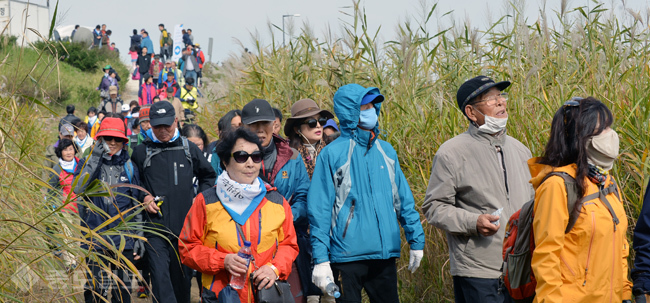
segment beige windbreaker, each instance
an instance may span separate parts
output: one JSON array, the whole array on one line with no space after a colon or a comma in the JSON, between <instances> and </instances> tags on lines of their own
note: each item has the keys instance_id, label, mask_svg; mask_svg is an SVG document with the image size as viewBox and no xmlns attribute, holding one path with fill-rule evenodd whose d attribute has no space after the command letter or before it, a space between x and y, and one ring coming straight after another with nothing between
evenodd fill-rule
<instances>
[{"instance_id":1,"label":"beige windbreaker","mask_svg":"<svg viewBox=\"0 0 650 303\"><path fill-rule=\"evenodd\" d=\"M468 131L449 140L442 145L434 157L432 171L422 209L429 223L445 231L447 235L449 249L451 275L457 276L494 279L501 277L502 253L502 245L505 227L510 216L526 202L534 198L534 190L529 182L530 176L526 161L532 157L530 151L520 142L504 133L494 136L479 132L477 127L470 125ZM492 236L485 237L477 233L476 223L479 215L492 213L503 207L500 219L500 230Z\"/></svg>"}]
</instances>

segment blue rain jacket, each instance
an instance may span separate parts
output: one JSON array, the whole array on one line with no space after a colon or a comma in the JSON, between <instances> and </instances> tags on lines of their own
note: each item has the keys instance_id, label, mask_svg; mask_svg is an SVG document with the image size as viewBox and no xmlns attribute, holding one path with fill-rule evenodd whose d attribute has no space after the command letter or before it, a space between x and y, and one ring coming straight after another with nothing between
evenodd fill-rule
<instances>
[{"instance_id":1,"label":"blue rain jacket","mask_svg":"<svg viewBox=\"0 0 650 303\"><path fill-rule=\"evenodd\" d=\"M372 133L358 128L361 100L367 93L379 94L379 89L372 87L367 89L357 84L349 84L340 88L334 96L334 110L340 122L341 136L324 148L318 156L307 200L314 264L327 262L338 263L374 259L386 259L400 256L401 242L399 225L403 228L411 249L420 250L424 249L425 238L419 214L414 207L414 198L404 175L400 168L396 152L388 142L377 139L378 123L374 128ZM381 103L376 103L374 106L379 116Z\"/></svg>"}]
</instances>

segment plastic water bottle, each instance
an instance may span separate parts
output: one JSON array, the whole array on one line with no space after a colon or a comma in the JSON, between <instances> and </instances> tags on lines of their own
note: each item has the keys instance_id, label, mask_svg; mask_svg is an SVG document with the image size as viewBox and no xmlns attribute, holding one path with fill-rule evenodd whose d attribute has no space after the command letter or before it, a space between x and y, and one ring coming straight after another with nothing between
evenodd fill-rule
<instances>
[{"instance_id":1,"label":"plastic water bottle","mask_svg":"<svg viewBox=\"0 0 650 303\"><path fill-rule=\"evenodd\" d=\"M340 295L340 290L338 286L329 278L331 277L327 277L326 279L328 283L328 284L326 287L326 293L330 296L335 298L339 298L341 294Z\"/></svg>"},{"instance_id":2,"label":"plastic water bottle","mask_svg":"<svg viewBox=\"0 0 650 303\"><path fill-rule=\"evenodd\" d=\"M242 258L246 261L246 266L248 269L252 256L250 246L251 248L251 243L248 241L244 241L244 246L238 251L237 255ZM230 287L237 289L241 289L245 286L247 278L247 274L243 274L239 276L231 276Z\"/></svg>"}]
</instances>

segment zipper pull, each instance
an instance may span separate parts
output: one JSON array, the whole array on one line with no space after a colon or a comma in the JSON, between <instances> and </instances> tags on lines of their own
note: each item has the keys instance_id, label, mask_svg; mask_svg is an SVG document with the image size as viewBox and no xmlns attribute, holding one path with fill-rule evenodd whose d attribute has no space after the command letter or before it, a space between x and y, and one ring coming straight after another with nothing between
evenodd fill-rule
<instances>
[{"instance_id":1,"label":"zipper pull","mask_svg":"<svg viewBox=\"0 0 650 303\"><path fill-rule=\"evenodd\" d=\"M586 268L585 271L585 278L582 286L585 286L587 281L587 276L588 268Z\"/></svg>"}]
</instances>

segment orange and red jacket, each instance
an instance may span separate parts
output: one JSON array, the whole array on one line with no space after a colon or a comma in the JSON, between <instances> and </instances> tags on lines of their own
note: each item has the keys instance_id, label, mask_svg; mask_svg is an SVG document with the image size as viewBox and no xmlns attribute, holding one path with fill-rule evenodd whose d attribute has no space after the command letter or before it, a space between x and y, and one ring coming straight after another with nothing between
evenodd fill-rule
<instances>
[{"instance_id":1,"label":"orange and red jacket","mask_svg":"<svg viewBox=\"0 0 650 303\"><path fill-rule=\"evenodd\" d=\"M535 303L586 302L620 302L631 299L631 283L628 278L628 266L627 261L629 247L626 236L628 225L626 214L622 203L613 192L605 196L619 220L619 224L614 224L613 217L604 203L598 198L584 202L580 210L580 214L575 224L569 233L565 233L569 218L566 187L563 178L554 175L541 183L545 176L552 171L566 172L575 178L577 174L577 166L573 164L561 167L553 167L537 163L538 158L532 158L528 162L532 178L530 182L536 190L534 209L533 229L536 248L533 253L531 265L537 282ZM585 196L599 192L598 185L586 179ZM610 175L606 181L605 188L613 183Z\"/></svg>"},{"instance_id":2,"label":"orange and red jacket","mask_svg":"<svg viewBox=\"0 0 650 303\"><path fill-rule=\"evenodd\" d=\"M186 217L184 225L179 238L179 252L182 263L202 273L202 287L216 294L229 284L231 276L224 266L225 257L229 254L236 254L242 246L242 241L238 234L235 222L220 202L216 199L216 186L199 194L196 198ZM286 280L291 271L293 262L298 254L297 236L294 229L291 209L287 201L282 197L282 205L265 198L261 202L242 227L246 239L252 243L251 248L255 262L251 262L247 276L257 268L266 265L275 265L280 280ZM250 284L247 280L246 287L238 291L241 302L253 302L254 298L250 288ZM267 191L275 191L275 189L266 184ZM216 202L206 204L206 200L217 200ZM206 199L207 195L213 196Z\"/></svg>"}]
</instances>

